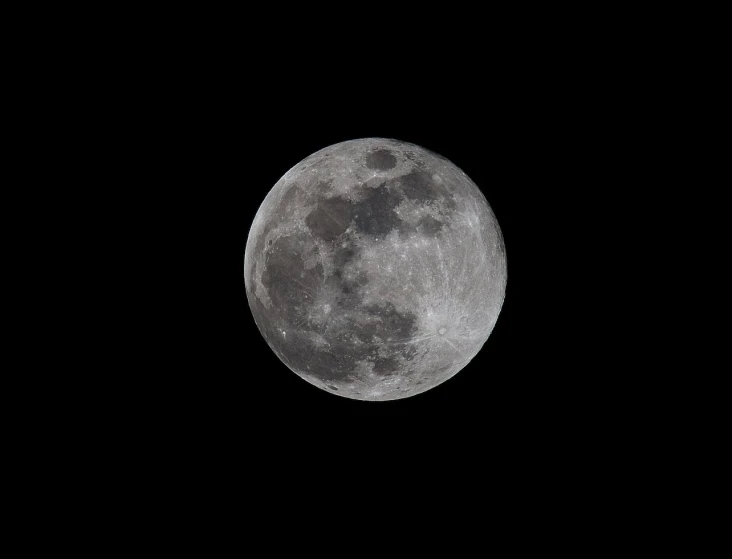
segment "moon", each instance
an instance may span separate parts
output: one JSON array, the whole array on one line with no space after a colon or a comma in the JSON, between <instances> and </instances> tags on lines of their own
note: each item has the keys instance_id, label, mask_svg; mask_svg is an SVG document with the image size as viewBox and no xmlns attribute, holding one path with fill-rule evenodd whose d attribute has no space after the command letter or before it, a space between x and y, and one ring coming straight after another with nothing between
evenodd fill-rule
<instances>
[{"instance_id":1,"label":"moon","mask_svg":"<svg viewBox=\"0 0 732 559\"><path fill-rule=\"evenodd\" d=\"M247 298L256 325L272 350L288 368L313 386L343 397L372 402L410 397L436 387L462 370L483 347L495 325L504 300L507 277L506 251L500 226L483 193L464 172L445 158L420 146L392 139L368 138L342 142L322 149L296 164L275 184L262 203L251 226L245 250L244 277Z\"/></svg>"}]
</instances>

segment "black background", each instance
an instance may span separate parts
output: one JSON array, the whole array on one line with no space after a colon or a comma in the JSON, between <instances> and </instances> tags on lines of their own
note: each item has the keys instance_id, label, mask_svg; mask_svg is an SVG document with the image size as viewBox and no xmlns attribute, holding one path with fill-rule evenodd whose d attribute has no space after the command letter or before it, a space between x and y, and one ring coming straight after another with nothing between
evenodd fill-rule
<instances>
[{"instance_id":1,"label":"black background","mask_svg":"<svg viewBox=\"0 0 732 559\"><path fill-rule=\"evenodd\" d=\"M369 468L399 477L400 463L424 464L412 477L440 476L439 471L499 467L505 474L549 463L556 457L596 460L625 419L634 393L613 349L622 343L615 331L609 339L605 330L623 312L608 285L616 272L605 264L618 256L603 243L617 221L615 159L626 155L614 137L623 124L623 96L598 68L597 54L584 58L575 49L570 57L532 47L502 45L493 53L487 43L467 57L447 52L418 53L402 48L385 67L371 51L353 57L331 52L259 56L254 48L239 56L179 56L176 64L166 57L148 59L145 81L118 82L124 103L115 106L115 119L128 142L121 155L132 163L119 169L126 186L120 191L135 207L127 231L137 244L130 295L140 309L124 369L101 407L124 394L126 423L152 451L163 453L190 449L198 462L205 456L224 469L250 468L302 476L305 469L326 478ZM508 279L505 302L492 334L478 355L452 379L421 395L393 402L361 402L332 395L307 384L278 360L258 331L248 307L243 280L244 252L250 225L264 197L286 171L313 152L338 142L363 137L388 137L417 144L449 158L482 189L502 228L507 251Z\"/></svg>"},{"instance_id":2,"label":"black background","mask_svg":"<svg viewBox=\"0 0 732 559\"><path fill-rule=\"evenodd\" d=\"M375 79L322 86L319 78L297 84L285 83L241 96L222 90L221 96L204 97L210 113L196 109L192 116L181 111L180 135L165 152L176 172L164 210L174 221L165 225L166 245L162 255L170 273L160 295L173 306L166 310L163 338L171 346L155 377L155 387L185 422L205 427L206 436L234 438L281 449L295 445L337 455L346 447L396 450L413 445L476 452L492 444L523 447L586 438L599 420L597 410L607 403L607 380L599 376L604 362L591 355L591 329L586 319L600 294L591 288L594 271L589 261L595 243L584 224L593 219L594 195L588 195L587 170L595 161L593 140L585 128L600 121L564 91L556 95L532 83L501 85L478 80L441 83L440 77L395 85ZM415 143L445 156L467 173L485 194L502 228L507 249L508 281L505 302L494 331L480 353L458 375L427 393L395 402L358 402L323 392L300 379L278 360L257 329L247 304L243 280L243 258L249 227L266 193L289 168L318 149L345 140L371 136L386 137Z\"/></svg>"},{"instance_id":3,"label":"black background","mask_svg":"<svg viewBox=\"0 0 732 559\"><path fill-rule=\"evenodd\" d=\"M532 7L507 20L493 15L423 11L396 25L392 12L356 5L362 12L331 24L331 8L317 27L298 21L289 8L271 19L252 12L230 18L223 14L206 19L197 10L133 15L134 26L115 16L63 41L78 52L43 50L56 71L46 77L38 109L52 114L48 145L71 147L55 164L51 191L91 219L74 223L89 271L64 264L51 272L69 277L96 309L84 335L72 324L73 312L58 313L64 336L59 353L39 346L32 353L52 353L51 382L31 373L32 398L45 389L51 404L40 423L55 447L29 437L28 444L46 449L40 479L56 471L59 485L75 492L74 475L103 504L131 501L134 519L149 513L151 531L173 509L217 519L225 531L249 522L277 528L284 517L316 523L318 542L328 539L338 521L350 524L347 537L395 532L405 496L428 516L408 535L427 542L459 512L469 512L481 537L487 528L486 509L523 533L526 516L553 519L563 504L577 512L562 528L576 533L576 519L596 520L585 512L613 500L622 507L622 519L662 468L642 461L662 437L676 437L654 405L662 400L652 355L636 358L633 350L645 342L641 295L631 305L624 293L639 289L631 245L645 258L655 247L622 234L655 170L635 168L649 154L656 122L648 118L666 93L644 87L665 48L646 33L658 20L636 24L649 49L627 48L633 30L613 25L604 13L575 22L575 9L553 14L560 26ZM480 353L455 377L424 394L396 402L358 402L329 394L306 383L280 363L255 327L244 293L243 258L249 227L266 193L289 168L315 151L342 141L371 135L413 142L447 157L470 176L486 196L502 228L507 250L508 280L505 302L494 331ZM318 505L335 494L340 500L323 513ZM363 526L353 523L354 508L369 517ZM663 112L661 132L676 124ZM59 290L58 298L77 304L69 292ZM359 29L367 11L377 20ZM66 242L49 236L52 249Z\"/></svg>"}]
</instances>

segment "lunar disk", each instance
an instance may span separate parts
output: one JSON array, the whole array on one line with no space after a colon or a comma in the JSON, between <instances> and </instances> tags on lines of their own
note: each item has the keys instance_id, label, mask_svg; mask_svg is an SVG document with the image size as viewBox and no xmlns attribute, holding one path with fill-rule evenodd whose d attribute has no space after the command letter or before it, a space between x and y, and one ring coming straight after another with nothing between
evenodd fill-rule
<instances>
[{"instance_id":1,"label":"lunar disk","mask_svg":"<svg viewBox=\"0 0 732 559\"><path fill-rule=\"evenodd\" d=\"M507 274L505 248L499 225L483 194L464 172L446 159L419 146L390 139L370 138L343 142L318 151L289 170L271 189L255 216L246 245L244 274L247 297L256 325L273 351L292 371L311 384L337 395L360 400L391 400L413 396L441 384L466 366L487 340L495 324L504 299Z\"/></svg>"}]
</instances>

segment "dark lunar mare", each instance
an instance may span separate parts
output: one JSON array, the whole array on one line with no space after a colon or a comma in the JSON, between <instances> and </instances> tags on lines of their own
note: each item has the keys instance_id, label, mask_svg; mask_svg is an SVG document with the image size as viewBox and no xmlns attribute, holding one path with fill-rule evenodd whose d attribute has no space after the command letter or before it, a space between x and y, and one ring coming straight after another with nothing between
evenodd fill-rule
<instances>
[{"instance_id":1,"label":"dark lunar mare","mask_svg":"<svg viewBox=\"0 0 732 559\"><path fill-rule=\"evenodd\" d=\"M366 160L366 166L371 169L385 171L394 168L397 163L397 159L391 151L386 149L379 149L367 155Z\"/></svg>"},{"instance_id":2,"label":"dark lunar mare","mask_svg":"<svg viewBox=\"0 0 732 559\"><path fill-rule=\"evenodd\" d=\"M302 257L305 241L289 235L279 238L266 249L265 267L262 276L262 285L266 288L273 307L267 311L258 299L254 298L253 312L258 323L265 331L265 337L278 355L291 366L307 361L309 368L302 374L309 374L324 381L346 381L353 377L357 361L373 361L373 372L380 375L389 375L398 370L402 361L412 359L415 350L407 343L416 331L417 317L411 313L399 312L392 303L386 302L382 305L364 305L359 290L367 282L365 273L357 274L354 280L342 279L342 266L357 258L359 251L356 246L347 244L334 249L335 261L341 264L331 275L326 276L320 263L308 270ZM335 320L341 321L339 327L331 331L327 323L308 323L308 314L318 296L319 289L335 294L336 307L332 311ZM314 332L322 336L327 345L316 344L310 335Z\"/></svg>"},{"instance_id":3,"label":"dark lunar mare","mask_svg":"<svg viewBox=\"0 0 732 559\"><path fill-rule=\"evenodd\" d=\"M416 228L400 219L395 211L401 202L407 199L418 204L427 204L441 199L447 211L446 220L456 207L453 195L448 189L434 181L429 173L419 170L414 170L409 173L383 183L374 189L364 184L359 187L363 196L358 202L352 202L338 196L322 199L305 218L306 225L314 235L326 241L332 241L345 233L352 219L358 231L378 240L382 239L393 230L403 234L417 231L433 238L439 233L445 223L428 215L418 223Z\"/></svg>"},{"instance_id":4,"label":"dark lunar mare","mask_svg":"<svg viewBox=\"0 0 732 559\"><path fill-rule=\"evenodd\" d=\"M355 279L345 280L342 273L345 266L359 263L360 247L346 231L353 221L357 231L377 242L394 230L401 234L418 233L431 237L438 236L444 224L430 215L422 218L416 228L400 219L395 210L405 199L418 204L429 204L441 198L447 209L454 209L452 194L442 185L436 183L428 172L416 169L406 174L387 181L374 188L363 184L355 202L338 196L319 199L304 221L312 235L329 244L333 259L333 273L325 278L321 264L307 270L304 263L305 240L291 235L281 237L266 247L256 248L266 251L261 284L267 289L273 308L267 312L256 297L253 311L258 323L266 330L265 337L284 361L290 364L308 363L309 369L301 372L326 381L346 381L354 376L357 361L371 361L375 374L388 375L398 370L402 361L408 361L414 357L415 347L408 343L416 331L417 317L411 313L400 313L390 301L380 305L363 306L359 290L367 283L366 272L359 273ZM330 331L327 320L321 323L308 323L308 313L323 288L335 293L333 318L341 321L337 329ZM381 169L396 165L396 160L390 152L382 150L371 153L367 159L367 165ZM276 215L286 215L295 201L297 187L291 187L280 202ZM321 335L327 344L315 344L312 337L313 332Z\"/></svg>"},{"instance_id":5,"label":"dark lunar mare","mask_svg":"<svg viewBox=\"0 0 732 559\"><path fill-rule=\"evenodd\" d=\"M358 230L372 237L379 239L387 235L390 231L403 229L405 224L394 211L403 198L400 194L390 191L383 183L380 187L367 189L367 196L362 200L354 205L353 214L355 223Z\"/></svg>"},{"instance_id":6,"label":"dark lunar mare","mask_svg":"<svg viewBox=\"0 0 732 559\"><path fill-rule=\"evenodd\" d=\"M332 241L346 231L351 221L353 205L348 201L340 197L333 197L322 200L306 217L304 221L313 234L327 241Z\"/></svg>"}]
</instances>

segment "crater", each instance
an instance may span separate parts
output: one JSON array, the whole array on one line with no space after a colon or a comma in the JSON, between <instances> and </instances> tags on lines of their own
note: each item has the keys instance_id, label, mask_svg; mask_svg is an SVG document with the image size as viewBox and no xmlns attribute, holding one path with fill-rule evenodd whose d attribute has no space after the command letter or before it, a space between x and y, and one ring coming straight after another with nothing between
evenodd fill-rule
<instances>
[{"instance_id":1,"label":"crater","mask_svg":"<svg viewBox=\"0 0 732 559\"><path fill-rule=\"evenodd\" d=\"M366 158L366 166L371 169L383 171L393 169L397 163L397 159L392 153L392 152L386 149L380 149L369 154Z\"/></svg>"}]
</instances>

